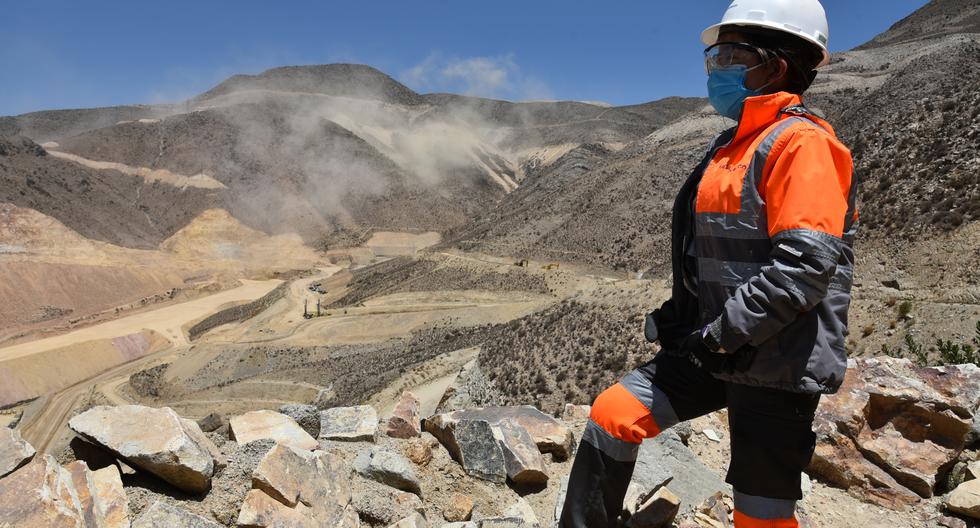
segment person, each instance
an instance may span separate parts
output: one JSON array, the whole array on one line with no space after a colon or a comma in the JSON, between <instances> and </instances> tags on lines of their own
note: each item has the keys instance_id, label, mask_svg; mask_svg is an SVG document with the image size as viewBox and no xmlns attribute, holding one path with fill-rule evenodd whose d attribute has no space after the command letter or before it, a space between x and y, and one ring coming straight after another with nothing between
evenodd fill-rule
<instances>
[{"instance_id":1,"label":"person","mask_svg":"<svg viewBox=\"0 0 980 528\"><path fill-rule=\"evenodd\" d=\"M856 186L849 150L838 140L832 127L805 107L801 97L816 77L815 69L829 63L827 15L818 0L736 0L719 23L703 31L709 100L717 111L737 123L714 140L705 157L679 191L672 212L672 290L670 299L646 318L645 337L662 345L657 356L597 396L571 471L559 526L566 528L616 526L641 442L678 423L727 407L732 452L726 479L733 486L736 528L799 527L795 507L801 496L801 475L816 448L812 423L821 394L834 393L841 385L846 368L845 340L854 258L852 246L857 226Z\"/></svg>"}]
</instances>

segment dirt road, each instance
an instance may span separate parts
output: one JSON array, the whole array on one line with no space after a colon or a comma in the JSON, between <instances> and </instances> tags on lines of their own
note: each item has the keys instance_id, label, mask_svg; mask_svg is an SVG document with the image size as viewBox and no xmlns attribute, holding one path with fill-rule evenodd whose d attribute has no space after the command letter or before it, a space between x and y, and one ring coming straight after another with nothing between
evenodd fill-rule
<instances>
[{"instance_id":1,"label":"dirt road","mask_svg":"<svg viewBox=\"0 0 980 528\"><path fill-rule=\"evenodd\" d=\"M187 338L182 329L183 325L206 316L230 303L254 300L266 294L283 281L277 280L256 281L242 280L242 286L213 295L179 304L140 313L57 336L19 344L0 349L0 362L37 353L64 347L75 343L124 336L147 329L155 331L176 345L188 345Z\"/></svg>"}]
</instances>

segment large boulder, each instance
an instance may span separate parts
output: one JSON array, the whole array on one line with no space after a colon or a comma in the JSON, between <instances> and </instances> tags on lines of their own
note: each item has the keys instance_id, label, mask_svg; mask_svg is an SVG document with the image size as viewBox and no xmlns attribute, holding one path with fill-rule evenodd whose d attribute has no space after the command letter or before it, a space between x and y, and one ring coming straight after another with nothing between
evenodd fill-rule
<instances>
[{"instance_id":1,"label":"large boulder","mask_svg":"<svg viewBox=\"0 0 980 528\"><path fill-rule=\"evenodd\" d=\"M0 478L2 478L30 462L34 457L36 453L35 449L26 441L22 439L19 431L0 426Z\"/></svg>"},{"instance_id":2,"label":"large boulder","mask_svg":"<svg viewBox=\"0 0 980 528\"><path fill-rule=\"evenodd\" d=\"M259 410L250 412L231 418L229 425L230 435L240 446L258 440L268 439L297 448L311 451L319 447L317 440L304 430L293 418L277 412L266 410Z\"/></svg>"},{"instance_id":3,"label":"large boulder","mask_svg":"<svg viewBox=\"0 0 980 528\"><path fill-rule=\"evenodd\" d=\"M401 455L379 447L362 452L354 461L354 469L360 474L365 477L401 490L421 495L421 489L419 480L407 459Z\"/></svg>"},{"instance_id":4,"label":"large boulder","mask_svg":"<svg viewBox=\"0 0 980 528\"><path fill-rule=\"evenodd\" d=\"M493 425L507 423L521 427L529 433L542 453L551 453L558 459L563 460L569 457L572 452L574 439L571 430L552 417L531 406L518 406L514 407L493 407L466 409L438 415L426 419L424 427L446 445L444 438L448 438L446 432L450 430L458 423L466 421L481 420Z\"/></svg>"},{"instance_id":5,"label":"large boulder","mask_svg":"<svg viewBox=\"0 0 980 528\"><path fill-rule=\"evenodd\" d=\"M730 495L732 488L714 472L703 465L691 449L684 445L681 438L675 431L669 429L654 438L644 441L641 445L632 479L627 492L628 502L645 495L669 482L673 493L679 497L684 509L700 504L709 497L720 491Z\"/></svg>"},{"instance_id":6,"label":"large boulder","mask_svg":"<svg viewBox=\"0 0 980 528\"><path fill-rule=\"evenodd\" d=\"M337 407L324 410L320 412L320 425L319 438L327 440L350 441L375 441L378 425L378 417L377 412L371 405L350 407Z\"/></svg>"},{"instance_id":7,"label":"large boulder","mask_svg":"<svg viewBox=\"0 0 980 528\"><path fill-rule=\"evenodd\" d=\"M813 426L818 435L818 446L808 472L831 483L850 489L865 499L890 507L902 507L915 502L917 496L927 498L944 491L940 486L962 451L970 443L980 401L980 368L972 365L921 368L904 359L877 358L850 361L842 388L834 395L823 397Z\"/></svg>"},{"instance_id":8,"label":"large boulder","mask_svg":"<svg viewBox=\"0 0 980 528\"><path fill-rule=\"evenodd\" d=\"M244 526L273 526L288 525L288 519L302 519L311 526L339 526L351 501L350 473L338 456L321 451L311 451L277 443L262 459L254 471L252 479L253 489L240 511L238 523Z\"/></svg>"},{"instance_id":9,"label":"large boulder","mask_svg":"<svg viewBox=\"0 0 980 528\"><path fill-rule=\"evenodd\" d=\"M386 433L389 437L406 439L419 436L421 434L420 401L413 393L406 391L402 395L392 412L392 414L387 421Z\"/></svg>"},{"instance_id":10,"label":"large boulder","mask_svg":"<svg viewBox=\"0 0 980 528\"><path fill-rule=\"evenodd\" d=\"M451 430L448 442L443 442L449 451L451 456L461 465L467 474L481 479L499 483L505 483L507 476L507 469L502 447L496 437L490 423L482 420L465 420L456 424Z\"/></svg>"},{"instance_id":11,"label":"large boulder","mask_svg":"<svg viewBox=\"0 0 980 528\"><path fill-rule=\"evenodd\" d=\"M144 511L132 524L132 528L223 528L218 524L210 520L159 500Z\"/></svg>"},{"instance_id":12,"label":"large boulder","mask_svg":"<svg viewBox=\"0 0 980 528\"><path fill-rule=\"evenodd\" d=\"M202 445L203 434L194 422L182 419L170 408L153 408L137 405L97 406L74 417L69 422L69 428L86 440L108 449L131 466L151 473L180 489L192 493L200 494L209 491L216 465L212 452L218 450L212 446Z\"/></svg>"}]
</instances>

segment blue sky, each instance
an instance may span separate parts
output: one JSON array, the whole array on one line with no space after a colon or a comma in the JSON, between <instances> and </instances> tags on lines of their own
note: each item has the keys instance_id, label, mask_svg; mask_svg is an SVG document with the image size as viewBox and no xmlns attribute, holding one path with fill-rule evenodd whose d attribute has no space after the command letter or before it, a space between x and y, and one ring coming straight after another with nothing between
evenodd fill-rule
<instances>
[{"instance_id":1,"label":"blue sky","mask_svg":"<svg viewBox=\"0 0 980 528\"><path fill-rule=\"evenodd\" d=\"M280 65L356 62L372 65L421 92L448 91L518 100L537 99L595 100L618 104L638 103L673 95L702 96L705 92L699 32L719 19L730 0L697 0L684 2L543 0L449 1L251 1L219 2L172 0L166 2L50 0L46 2L6 2L0 14L0 116L37 110L176 101L195 95L235 73L254 73ZM824 0L831 26L831 50L836 51L860 45L927 2L919 0Z\"/></svg>"}]
</instances>

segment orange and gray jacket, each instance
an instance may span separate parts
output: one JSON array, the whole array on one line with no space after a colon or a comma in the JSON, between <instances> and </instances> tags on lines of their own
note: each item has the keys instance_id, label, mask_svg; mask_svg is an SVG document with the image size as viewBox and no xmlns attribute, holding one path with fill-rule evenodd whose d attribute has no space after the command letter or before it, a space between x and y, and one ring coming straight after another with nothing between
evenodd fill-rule
<instances>
[{"instance_id":1,"label":"orange and gray jacket","mask_svg":"<svg viewBox=\"0 0 980 528\"><path fill-rule=\"evenodd\" d=\"M661 309L657 324L664 347L698 328L707 327L707 333L727 352L752 359L746 368L715 376L732 382L809 393L834 393L841 385L846 367L845 341L854 259L852 246L857 225L856 188L850 152L841 144L830 125L806 110L798 96L784 92L748 98L739 125L721 134L681 190L674 205L672 225L672 258L674 282L672 296Z\"/></svg>"}]
</instances>

